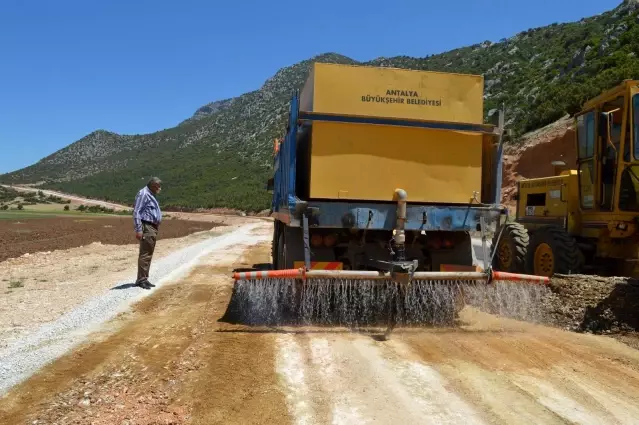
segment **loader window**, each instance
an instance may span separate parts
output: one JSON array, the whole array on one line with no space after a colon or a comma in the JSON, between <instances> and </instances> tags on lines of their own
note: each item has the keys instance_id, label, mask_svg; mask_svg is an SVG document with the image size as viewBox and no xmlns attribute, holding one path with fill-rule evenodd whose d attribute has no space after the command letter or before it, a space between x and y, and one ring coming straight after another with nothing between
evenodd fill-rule
<instances>
[{"instance_id":1,"label":"loader window","mask_svg":"<svg viewBox=\"0 0 639 425\"><path fill-rule=\"evenodd\" d=\"M595 112L592 111L577 117L578 156L579 168L579 182L581 206L584 209L590 209L594 208L594 152L596 136L595 121Z\"/></svg>"},{"instance_id":2,"label":"loader window","mask_svg":"<svg viewBox=\"0 0 639 425\"><path fill-rule=\"evenodd\" d=\"M626 167L621 176L619 203L619 209L623 211L639 211L639 166L635 165Z\"/></svg>"},{"instance_id":3,"label":"loader window","mask_svg":"<svg viewBox=\"0 0 639 425\"><path fill-rule=\"evenodd\" d=\"M527 194L526 206L545 206L546 204L546 192L542 193Z\"/></svg>"},{"instance_id":4,"label":"loader window","mask_svg":"<svg viewBox=\"0 0 639 425\"><path fill-rule=\"evenodd\" d=\"M602 106L602 112L600 115L600 147L601 183L599 196L601 210L611 211L613 208L614 195L617 179L617 171L620 159L621 148L622 128L624 114L625 96L619 96L613 101L608 102Z\"/></svg>"},{"instance_id":5,"label":"loader window","mask_svg":"<svg viewBox=\"0 0 639 425\"><path fill-rule=\"evenodd\" d=\"M595 119L594 111L592 111L580 116L577 118L578 148L579 159L586 159L591 157L594 155L595 137Z\"/></svg>"},{"instance_id":6,"label":"loader window","mask_svg":"<svg viewBox=\"0 0 639 425\"><path fill-rule=\"evenodd\" d=\"M592 209L594 206L594 160L590 159L579 164L579 171L580 193L581 205L583 209Z\"/></svg>"}]
</instances>

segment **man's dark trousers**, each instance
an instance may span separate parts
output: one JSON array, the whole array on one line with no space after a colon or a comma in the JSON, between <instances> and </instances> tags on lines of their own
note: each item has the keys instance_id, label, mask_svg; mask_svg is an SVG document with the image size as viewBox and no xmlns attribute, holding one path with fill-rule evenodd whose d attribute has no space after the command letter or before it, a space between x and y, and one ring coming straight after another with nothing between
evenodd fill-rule
<instances>
[{"instance_id":1,"label":"man's dark trousers","mask_svg":"<svg viewBox=\"0 0 639 425\"><path fill-rule=\"evenodd\" d=\"M142 220L143 237L140 243L137 282L148 280L150 267L158 233L158 228L153 224Z\"/></svg>"}]
</instances>

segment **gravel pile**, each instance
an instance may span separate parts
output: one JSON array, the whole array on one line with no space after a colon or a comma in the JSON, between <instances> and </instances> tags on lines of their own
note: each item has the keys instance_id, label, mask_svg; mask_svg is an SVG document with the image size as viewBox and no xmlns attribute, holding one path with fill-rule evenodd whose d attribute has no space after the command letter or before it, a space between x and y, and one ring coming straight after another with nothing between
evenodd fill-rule
<instances>
[{"instance_id":1,"label":"gravel pile","mask_svg":"<svg viewBox=\"0 0 639 425\"><path fill-rule=\"evenodd\" d=\"M550 292L543 300L543 306L554 325L576 332L588 332L600 334L613 334L636 333L639 329L639 282L625 278L576 275L570 276L553 278L550 285Z\"/></svg>"}]
</instances>

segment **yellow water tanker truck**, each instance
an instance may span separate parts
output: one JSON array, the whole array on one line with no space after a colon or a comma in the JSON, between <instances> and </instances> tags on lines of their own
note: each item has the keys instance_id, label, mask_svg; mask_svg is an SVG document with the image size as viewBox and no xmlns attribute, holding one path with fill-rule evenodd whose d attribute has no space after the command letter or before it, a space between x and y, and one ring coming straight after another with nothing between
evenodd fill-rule
<instances>
[{"instance_id":1,"label":"yellow water tanker truck","mask_svg":"<svg viewBox=\"0 0 639 425\"><path fill-rule=\"evenodd\" d=\"M328 317L327 310L363 321L364 308L348 309L342 304L336 306L335 295L321 305L306 295L331 285L337 291L350 291L351 298L372 302L371 293L376 294L394 318L406 307L393 304L397 298L379 294L401 294L423 290L436 282L451 288L446 282L469 280L487 282L495 277L489 266L490 255L484 237L485 265L478 268L470 232L493 229L507 210L500 204L503 113L499 114L500 125L484 124L484 82L482 76L376 67L315 63L302 89L293 93L285 137L275 145L274 173L268 185L273 194L271 214L275 221L272 244L273 265L268 269L239 271L233 275L243 290L258 290L249 284L271 279L294 283L273 304L282 304L306 315ZM425 308L419 311L431 321L438 321L431 309ZM434 302L424 291L420 302L427 304Z\"/></svg>"}]
</instances>

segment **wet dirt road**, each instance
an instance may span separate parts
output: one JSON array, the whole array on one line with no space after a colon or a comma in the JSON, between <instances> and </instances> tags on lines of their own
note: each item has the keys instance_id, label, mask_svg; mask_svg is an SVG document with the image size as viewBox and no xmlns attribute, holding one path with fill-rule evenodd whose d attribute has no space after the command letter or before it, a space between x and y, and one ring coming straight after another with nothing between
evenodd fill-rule
<instances>
[{"instance_id":1,"label":"wet dirt road","mask_svg":"<svg viewBox=\"0 0 639 425\"><path fill-rule=\"evenodd\" d=\"M609 338L579 334L498 318L469 309L462 311L462 327L455 329L398 329L390 341L379 342L369 333L352 333L342 329L287 329L251 328L218 322L228 304L232 282L228 277L233 267L269 261L269 243L244 253L208 258L179 283L160 288L112 323L88 343L50 365L0 399L0 423L5 424L377 424L635 424L639 422L639 352ZM261 231L270 232L267 224Z\"/></svg>"}]
</instances>

